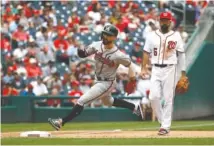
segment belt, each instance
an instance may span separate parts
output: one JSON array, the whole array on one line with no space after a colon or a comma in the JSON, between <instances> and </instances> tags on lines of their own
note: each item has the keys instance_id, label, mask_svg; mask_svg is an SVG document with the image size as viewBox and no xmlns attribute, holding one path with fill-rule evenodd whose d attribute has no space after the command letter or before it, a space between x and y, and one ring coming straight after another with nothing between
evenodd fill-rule
<instances>
[{"instance_id":1,"label":"belt","mask_svg":"<svg viewBox=\"0 0 214 146\"><path fill-rule=\"evenodd\" d=\"M162 68L174 65L172 64L154 64L154 66Z\"/></svg>"},{"instance_id":2,"label":"belt","mask_svg":"<svg viewBox=\"0 0 214 146\"><path fill-rule=\"evenodd\" d=\"M106 78L102 77L96 77L98 81L114 81L115 79Z\"/></svg>"}]
</instances>

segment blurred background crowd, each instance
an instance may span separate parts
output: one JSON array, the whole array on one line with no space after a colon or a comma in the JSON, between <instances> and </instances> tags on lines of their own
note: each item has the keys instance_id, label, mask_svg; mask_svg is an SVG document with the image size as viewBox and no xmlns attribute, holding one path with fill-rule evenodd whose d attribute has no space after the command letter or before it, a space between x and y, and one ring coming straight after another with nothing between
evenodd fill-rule
<instances>
[{"instance_id":1,"label":"blurred background crowd","mask_svg":"<svg viewBox=\"0 0 214 146\"><path fill-rule=\"evenodd\" d=\"M140 66L142 59L142 53L144 44L148 33L159 28L158 19L159 13L163 11L170 11L171 6L178 7L184 7L194 12L194 16L191 23L197 26L197 21L204 9L207 5L209 1L195 1L191 0L183 1L169 1L165 0L157 1L116 1L112 0L102 1L68 1L64 0L58 1L11 1L3 0L1 3L1 68L1 95L5 96L47 96L45 95L58 96L67 95L72 97L76 96L79 97L90 89L94 82L94 60L92 55L86 59L79 58L77 54L77 49L88 45L94 41L99 41L101 32L104 26L110 23L116 25L120 32L116 44L119 49L123 52L130 55L131 59L136 65L137 70L140 70ZM125 85L128 79L126 67L120 67L117 73L117 86L113 91L112 95L117 96L126 96ZM179 31L185 44L188 41L189 35L185 30L184 17L181 12L172 11L173 17L172 29ZM134 94L128 96L142 96L146 97L149 93L149 81L139 79L138 85ZM60 100L49 100L45 103L51 106L60 106ZM93 107L101 105L99 100L89 105ZM74 104L76 99L71 98L69 102ZM147 68L152 68L149 64Z\"/></svg>"}]
</instances>

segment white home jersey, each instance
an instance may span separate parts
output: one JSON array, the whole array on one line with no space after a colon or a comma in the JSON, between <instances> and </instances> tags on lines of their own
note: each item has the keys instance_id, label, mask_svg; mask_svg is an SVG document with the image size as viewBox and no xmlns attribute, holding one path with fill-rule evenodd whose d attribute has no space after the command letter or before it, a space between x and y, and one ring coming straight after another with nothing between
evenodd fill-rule
<instances>
[{"instance_id":1,"label":"white home jersey","mask_svg":"<svg viewBox=\"0 0 214 146\"><path fill-rule=\"evenodd\" d=\"M88 55L95 54L94 59L95 57L95 69L96 77L102 78L106 78L112 80L114 80L116 76L116 72L119 65L121 64L128 67L131 63L130 57L127 55L123 53L115 46L111 49L109 50L105 49L103 43L102 45L102 41L98 41L91 44L87 47L86 46L85 50Z\"/></svg>"},{"instance_id":2,"label":"white home jersey","mask_svg":"<svg viewBox=\"0 0 214 146\"><path fill-rule=\"evenodd\" d=\"M179 33L180 32L170 31L165 34L163 34L158 30L151 32L148 36L145 43L144 50L145 51L151 53L151 63L154 64L177 64L177 52L175 51L184 52L184 48L182 39Z\"/></svg>"}]
</instances>

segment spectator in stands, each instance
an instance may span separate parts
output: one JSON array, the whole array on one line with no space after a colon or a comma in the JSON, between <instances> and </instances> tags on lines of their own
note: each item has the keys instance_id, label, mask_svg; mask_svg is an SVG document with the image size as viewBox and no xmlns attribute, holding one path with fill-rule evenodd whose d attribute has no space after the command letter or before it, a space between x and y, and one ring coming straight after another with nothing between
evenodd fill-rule
<instances>
[{"instance_id":1,"label":"spectator in stands","mask_svg":"<svg viewBox=\"0 0 214 146\"><path fill-rule=\"evenodd\" d=\"M127 72L126 68L121 68L119 72L117 72L117 79L116 80L118 85L116 85L116 93L114 94L124 94L126 91L125 86L128 80L128 70Z\"/></svg>"},{"instance_id":2,"label":"spectator in stands","mask_svg":"<svg viewBox=\"0 0 214 146\"><path fill-rule=\"evenodd\" d=\"M80 81L80 86L79 87L82 92L85 93L90 89L91 81L91 79L85 78L81 78Z\"/></svg>"},{"instance_id":3,"label":"spectator in stands","mask_svg":"<svg viewBox=\"0 0 214 146\"><path fill-rule=\"evenodd\" d=\"M1 32L7 34L9 33L9 24L2 16L1 25Z\"/></svg>"},{"instance_id":4,"label":"spectator in stands","mask_svg":"<svg viewBox=\"0 0 214 146\"><path fill-rule=\"evenodd\" d=\"M12 84L13 80L14 80L13 71L13 67L11 66L9 66L7 70L7 72L5 76L3 77L3 81L4 83L8 83Z\"/></svg>"},{"instance_id":5,"label":"spectator in stands","mask_svg":"<svg viewBox=\"0 0 214 146\"><path fill-rule=\"evenodd\" d=\"M155 24L155 20L151 19L149 19L148 21L147 19L147 24L143 32L143 38L146 39L147 35L151 32L156 30L157 28L157 26Z\"/></svg>"},{"instance_id":6,"label":"spectator in stands","mask_svg":"<svg viewBox=\"0 0 214 146\"><path fill-rule=\"evenodd\" d=\"M80 84L79 81L73 81L72 80L71 85L72 90L68 92L68 95L72 97L79 97L83 95L83 93L79 88ZM75 103L76 103L77 98L70 98L69 101Z\"/></svg>"},{"instance_id":7,"label":"spectator in stands","mask_svg":"<svg viewBox=\"0 0 214 146\"><path fill-rule=\"evenodd\" d=\"M35 94L33 92L33 88L32 84L28 84L27 86L27 90L25 84L19 94L21 96L35 96Z\"/></svg>"},{"instance_id":8,"label":"spectator in stands","mask_svg":"<svg viewBox=\"0 0 214 146\"><path fill-rule=\"evenodd\" d=\"M22 1L21 6L22 6L24 11L25 11L25 15L28 19L29 18L33 16L33 9L32 8L27 1Z\"/></svg>"},{"instance_id":9,"label":"spectator in stands","mask_svg":"<svg viewBox=\"0 0 214 146\"><path fill-rule=\"evenodd\" d=\"M11 51L11 45L9 40L7 36L6 38L6 35L2 33L1 34L1 39L0 37L1 42L0 45L0 49L3 51L8 51L6 52Z\"/></svg>"},{"instance_id":10,"label":"spectator in stands","mask_svg":"<svg viewBox=\"0 0 214 146\"><path fill-rule=\"evenodd\" d=\"M50 18L47 22L47 26L48 34L49 38L53 41L57 36L56 30L56 26L54 26L53 20Z\"/></svg>"},{"instance_id":11,"label":"spectator in stands","mask_svg":"<svg viewBox=\"0 0 214 146\"><path fill-rule=\"evenodd\" d=\"M51 36L49 36L47 28L43 27L41 27L40 31L36 33L36 42L40 48L44 48L42 47L47 46L51 49L53 46L53 42Z\"/></svg>"},{"instance_id":12,"label":"spectator in stands","mask_svg":"<svg viewBox=\"0 0 214 146\"><path fill-rule=\"evenodd\" d=\"M27 46L28 56L35 57L36 57L36 54L38 54L40 50L40 49L32 36L30 36L29 41Z\"/></svg>"},{"instance_id":13,"label":"spectator in stands","mask_svg":"<svg viewBox=\"0 0 214 146\"><path fill-rule=\"evenodd\" d=\"M60 107L61 104L60 99L47 99L47 105L51 107ZM51 96L56 96L54 97L59 96L60 96L59 91L57 88L53 88L51 91Z\"/></svg>"},{"instance_id":14,"label":"spectator in stands","mask_svg":"<svg viewBox=\"0 0 214 146\"><path fill-rule=\"evenodd\" d=\"M149 8L149 12L146 14L144 18L145 18L145 22L146 21L150 19L156 20L157 18L157 13L155 9L156 8Z\"/></svg>"},{"instance_id":15,"label":"spectator in stands","mask_svg":"<svg viewBox=\"0 0 214 146\"><path fill-rule=\"evenodd\" d=\"M37 54L37 58L38 62L42 64L42 65L46 65L49 61L55 62L54 53L51 48L48 47L50 46L43 46L43 47L39 53Z\"/></svg>"},{"instance_id":16,"label":"spectator in stands","mask_svg":"<svg viewBox=\"0 0 214 146\"><path fill-rule=\"evenodd\" d=\"M29 20L29 28L28 29L29 35L33 36L33 39L36 39L36 35L38 31L34 26L33 22L30 22ZM38 45L38 44L37 43L37 45Z\"/></svg>"},{"instance_id":17,"label":"spectator in stands","mask_svg":"<svg viewBox=\"0 0 214 146\"><path fill-rule=\"evenodd\" d=\"M114 10L113 9L112 14L109 18L108 21L114 25L116 25L118 23L118 19L117 18L122 14L118 13L116 12L118 11Z\"/></svg>"},{"instance_id":18,"label":"spectator in stands","mask_svg":"<svg viewBox=\"0 0 214 146\"><path fill-rule=\"evenodd\" d=\"M48 93L47 87L46 86L43 82L42 78L40 77L39 77L36 79L38 80L32 83L33 87L33 93L37 96L41 96L49 94Z\"/></svg>"},{"instance_id":19,"label":"spectator in stands","mask_svg":"<svg viewBox=\"0 0 214 146\"><path fill-rule=\"evenodd\" d=\"M116 26L118 28L120 32L123 32L128 33L128 25L127 18L125 16L119 15L117 19L118 19L118 23L117 21Z\"/></svg>"},{"instance_id":20,"label":"spectator in stands","mask_svg":"<svg viewBox=\"0 0 214 146\"><path fill-rule=\"evenodd\" d=\"M91 78L89 78L90 80L92 77L95 73L93 69L93 66L90 64L88 63L84 66L86 67L85 74L90 76Z\"/></svg>"},{"instance_id":21,"label":"spectator in stands","mask_svg":"<svg viewBox=\"0 0 214 146\"><path fill-rule=\"evenodd\" d=\"M26 66L25 69L27 70L28 78L35 78L42 75L42 73L40 67L39 67L35 58L31 58L30 57L29 62Z\"/></svg>"},{"instance_id":22,"label":"spectator in stands","mask_svg":"<svg viewBox=\"0 0 214 146\"><path fill-rule=\"evenodd\" d=\"M6 4L5 7L4 11L5 9L5 11L2 16L3 19L9 23L14 19L14 17L10 7L10 4Z\"/></svg>"},{"instance_id":23,"label":"spectator in stands","mask_svg":"<svg viewBox=\"0 0 214 146\"><path fill-rule=\"evenodd\" d=\"M24 26L20 25L18 25L18 27L17 31L15 31L12 35L13 40L17 41L15 42L20 42L20 41L24 42L28 41L29 37L29 36L25 30L24 32Z\"/></svg>"},{"instance_id":24,"label":"spectator in stands","mask_svg":"<svg viewBox=\"0 0 214 146\"><path fill-rule=\"evenodd\" d=\"M69 36L67 40L68 40L68 48L67 53L71 60L74 61L79 59L77 58L79 58L77 54L77 50L78 44L74 37L70 36Z\"/></svg>"},{"instance_id":25,"label":"spectator in stands","mask_svg":"<svg viewBox=\"0 0 214 146\"><path fill-rule=\"evenodd\" d=\"M57 68L54 66L54 62L53 61L49 61L46 65L42 67L42 74L44 78L47 77L52 76L50 75L54 73L57 72Z\"/></svg>"},{"instance_id":26,"label":"spectator in stands","mask_svg":"<svg viewBox=\"0 0 214 146\"><path fill-rule=\"evenodd\" d=\"M142 52L141 45L138 41L137 43L136 41L135 46L132 51L130 55L131 58L135 63L137 59L142 57Z\"/></svg>"},{"instance_id":27,"label":"spectator in stands","mask_svg":"<svg viewBox=\"0 0 214 146\"><path fill-rule=\"evenodd\" d=\"M65 38L66 33L67 35L66 29L62 28L62 30L59 30L58 38L54 41L54 45L56 52L57 50L56 55L56 57L57 61L67 63L65 64L69 65L69 56L67 54L67 50L69 46L69 44L67 40Z\"/></svg>"},{"instance_id":28,"label":"spectator in stands","mask_svg":"<svg viewBox=\"0 0 214 146\"><path fill-rule=\"evenodd\" d=\"M25 83L22 77L20 75L19 76L17 72L14 72L14 79L12 83L12 85L15 89L19 91L24 87L25 87Z\"/></svg>"},{"instance_id":29,"label":"spectator in stands","mask_svg":"<svg viewBox=\"0 0 214 146\"><path fill-rule=\"evenodd\" d=\"M33 10L33 17L32 17L28 20L33 23L34 26L37 30L40 26L41 28L41 26L44 21L41 17L40 19L40 10L35 10L37 9Z\"/></svg>"},{"instance_id":30,"label":"spectator in stands","mask_svg":"<svg viewBox=\"0 0 214 146\"><path fill-rule=\"evenodd\" d=\"M23 43L21 43L17 46L20 48L17 48L13 51L13 55L15 59L21 59L25 57L27 55L28 51L26 48L25 44Z\"/></svg>"},{"instance_id":31,"label":"spectator in stands","mask_svg":"<svg viewBox=\"0 0 214 146\"><path fill-rule=\"evenodd\" d=\"M141 79L139 79L137 86L137 90L141 93L142 97L146 97L147 95L147 91L150 90L150 86L151 86L150 82L151 72L151 65L146 65L146 68L147 66L149 73L148 71L148 75L147 78L143 80Z\"/></svg>"},{"instance_id":32,"label":"spectator in stands","mask_svg":"<svg viewBox=\"0 0 214 146\"><path fill-rule=\"evenodd\" d=\"M47 22L50 18L49 14L49 10L48 7L45 6L44 10L43 8L43 14L42 12L41 18L44 20L43 25L43 26L48 24L47 23ZM44 24L45 23L47 24Z\"/></svg>"},{"instance_id":33,"label":"spectator in stands","mask_svg":"<svg viewBox=\"0 0 214 146\"><path fill-rule=\"evenodd\" d=\"M19 24L23 26L24 26L24 30L27 30L29 28L29 24L28 19L25 15L25 12L22 8L20 11L20 15Z\"/></svg>"},{"instance_id":34,"label":"spectator in stands","mask_svg":"<svg viewBox=\"0 0 214 146\"><path fill-rule=\"evenodd\" d=\"M101 20L101 13L100 15L101 6L99 1L93 1L92 3L88 8L88 15L91 19L92 17L93 23L95 23Z\"/></svg>"},{"instance_id":35,"label":"spectator in stands","mask_svg":"<svg viewBox=\"0 0 214 146\"><path fill-rule=\"evenodd\" d=\"M21 60L15 60L15 64L14 64L13 68L15 68L15 71L19 74L17 75L24 77L22 78L27 78L27 72Z\"/></svg>"},{"instance_id":36,"label":"spectator in stands","mask_svg":"<svg viewBox=\"0 0 214 146\"><path fill-rule=\"evenodd\" d=\"M54 88L52 87L57 87L60 93L61 92L63 91L62 86L62 81L60 80L60 76L58 72L54 72L56 73L53 73L51 77L49 78L47 82L47 86L48 90L50 90Z\"/></svg>"},{"instance_id":37,"label":"spectator in stands","mask_svg":"<svg viewBox=\"0 0 214 146\"><path fill-rule=\"evenodd\" d=\"M11 83L5 83L3 87L2 95L5 96L17 96L19 93L12 85Z\"/></svg>"},{"instance_id":38,"label":"spectator in stands","mask_svg":"<svg viewBox=\"0 0 214 146\"><path fill-rule=\"evenodd\" d=\"M90 24L92 24L88 21L89 17L87 16L83 16L85 17L80 18L80 22L78 26L78 32L83 33L89 33L90 29L89 31L89 25ZM90 23L88 24L87 25L87 21Z\"/></svg>"},{"instance_id":39,"label":"spectator in stands","mask_svg":"<svg viewBox=\"0 0 214 146\"><path fill-rule=\"evenodd\" d=\"M182 38L184 44L188 43L187 42L188 37L188 33L184 31L184 26L182 25L180 25L178 29L178 31L180 34Z\"/></svg>"},{"instance_id":40,"label":"spectator in stands","mask_svg":"<svg viewBox=\"0 0 214 146\"><path fill-rule=\"evenodd\" d=\"M80 23L80 18L75 11L73 14L72 12L72 15L68 17L68 24L70 28L74 27L75 25L79 25Z\"/></svg>"}]
</instances>

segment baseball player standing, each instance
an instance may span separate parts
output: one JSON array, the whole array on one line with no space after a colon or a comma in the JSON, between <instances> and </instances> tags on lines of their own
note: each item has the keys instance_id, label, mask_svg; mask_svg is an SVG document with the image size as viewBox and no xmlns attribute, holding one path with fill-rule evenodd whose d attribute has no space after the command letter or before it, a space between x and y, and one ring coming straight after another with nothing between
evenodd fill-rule
<instances>
[{"instance_id":1,"label":"baseball player standing","mask_svg":"<svg viewBox=\"0 0 214 146\"><path fill-rule=\"evenodd\" d=\"M140 104L136 105L121 99L111 97L111 92L114 87L116 83L115 79L118 66L121 64L129 68L129 75L130 79L135 78L134 67L128 55L123 54L114 44L118 34L118 30L115 26L111 25L106 25L103 30L101 35L102 41L94 42L84 49L78 49L78 53L79 57L84 58L93 54L95 54L95 67L96 65L95 74L96 82L91 88L91 89L79 98L76 105L72 109L69 115L63 118L55 119L48 118L49 123L57 130L58 130L66 123L70 121L80 114L83 111L84 105L89 103L97 99L101 99L104 104L108 106L113 106L125 108L130 109L135 114L143 118L142 110Z\"/></svg>"},{"instance_id":2,"label":"baseball player standing","mask_svg":"<svg viewBox=\"0 0 214 146\"><path fill-rule=\"evenodd\" d=\"M181 67L181 76L180 80L187 78L186 75L185 53L182 39L179 33L174 31L170 30L171 21L172 17L170 12L162 12L160 15L160 30L152 31L148 36L145 43L143 55L143 59L141 71L141 77L144 78L147 76L147 72L146 65L149 64L149 57L151 56L152 71L151 76L151 86L149 98L153 109L161 126L159 130L158 135L163 135L168 134L170 129L172 117L173 107L173 101L176 82L176 65L178 62ZM161 98L165 99L165 104L162 108L161 103Z\"/></svg>"}]
</instances>

